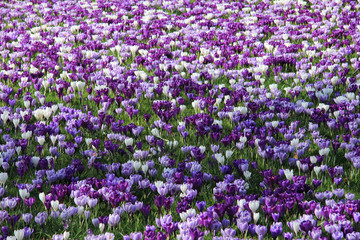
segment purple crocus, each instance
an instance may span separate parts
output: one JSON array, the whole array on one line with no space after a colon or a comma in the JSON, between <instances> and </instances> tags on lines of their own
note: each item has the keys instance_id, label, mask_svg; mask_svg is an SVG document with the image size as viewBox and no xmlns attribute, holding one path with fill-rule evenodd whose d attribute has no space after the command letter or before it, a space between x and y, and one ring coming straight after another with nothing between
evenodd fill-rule
<instances>
[{"instance_id":1,"label":"purple crocus","mask_svg":"<svg viewBox=\"0 0 360 240\"><path fill-rule=\"evenodd\" d=\"M112 227L116 226L120 221L120 217L119 215L115 213L116 214L111 214L109 215L109 219L108 224Z\"/></svg>"},{"instance_id":2,"label":"purple crocus","mask_svg":"<svg viewBox=\"0 0 360 240\"><path fill-rule=\"evenodd\" d=\"M30 224L31 219L32 221L33 215L30 213L23 213L22 216L22 218L27 225Z\"/></svg>"},{"instance_id":3,"label":"purple crocus","mask_svg":"<svg viewBox=\"0 0 360 240\"><path fill-rule=\"evenodd\" d=\"M279 236L281 235L283 229L282 228L282 223L280 222L275 222L277 223L273 223L270 227L270 232L273 238L274 239L275 239Z\"/></svg>"},{"instance_id":4,"label":"purple crocus","mask_svg":"<svg viewBox=\"0 0 360 240\"><path fill-rule=\"evenodd\" d=\"M47 212L39 212L35 217L35 222L39 225L43 225L45 222L48 216Z\"/></svg>"},{"instance_id":5,"label":"purple crocus","mask_svg":"<svg viewBox=\"0 0 360 240\"><path fill-rule=\"evenodd\" d=\"M138 233L131 233L130 236L132 240L140 240L144 237L143 236L141 232L136 232Z\"/></svg>"},{"instance_id":6,"label":"purple crocus","mask_svg":"<svg viewBox=\"0 0 360 240\"><path fill-rule=\"evenodd\" d=\"M267 227L265 226L258 225L255 227L255 231L259 238L259 239L263 239L265 235L267 232Z\"/></svg>"}]
</instances>

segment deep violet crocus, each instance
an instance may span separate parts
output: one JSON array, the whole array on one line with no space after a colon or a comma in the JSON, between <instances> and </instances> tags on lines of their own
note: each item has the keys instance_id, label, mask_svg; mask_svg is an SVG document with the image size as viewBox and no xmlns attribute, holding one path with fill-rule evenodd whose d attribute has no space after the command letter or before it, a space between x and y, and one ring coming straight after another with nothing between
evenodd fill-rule
<instances>
[{"instance_id":1,"label":"deep violet crocus","mask_svg":"<svg viewBox=\"0 0 360 240\"><path fill-rule=\"evenodd\" d=\"M280 222L277 222L273 223L270 227L270 232L273 238L274 239L275 239L279 236L281 235L282 231L282 223Z\"/></svg>"}]
</instances>

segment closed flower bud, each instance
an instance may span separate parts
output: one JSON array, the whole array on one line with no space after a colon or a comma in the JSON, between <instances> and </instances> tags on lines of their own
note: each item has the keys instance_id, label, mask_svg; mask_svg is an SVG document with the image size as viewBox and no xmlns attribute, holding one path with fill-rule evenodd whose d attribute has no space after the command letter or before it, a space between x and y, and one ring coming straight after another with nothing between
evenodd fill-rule
<instances>
[{"instance_id":1,"label":"closed flower bud","mask_svg":"<svg viewBox=\"0 0 360 240\"><path fill-rule=\"evenodd\" d=\"M100 232L102 233L103 232L105 227L104 223L100 223L99 226Z\"/></svg>"},{"instance_id":2,"label":"closed flower bud","mask_svg":"<svg viewBox=\"0 0 360 240\"><path fill-rule=\"evenodd\" d=\"M39 194L39 198L42 203L44 204L45 200L45 193L43 192Z\"/></svg>"}]
</instances>

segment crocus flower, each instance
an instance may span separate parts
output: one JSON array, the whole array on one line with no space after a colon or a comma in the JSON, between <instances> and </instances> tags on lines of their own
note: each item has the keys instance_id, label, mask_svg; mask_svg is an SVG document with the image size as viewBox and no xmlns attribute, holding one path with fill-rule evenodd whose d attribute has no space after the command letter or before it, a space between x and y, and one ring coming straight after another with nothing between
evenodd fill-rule
<instances>
[{"instance_id":1,"label":"crocus flower","mask_svg":"<svg viewBox=\"0 0 360 240\"><path fill-rule=\"evenodd\" d=\"M33 217L34 216L30 213L24 213L23 215L22 213L22 218L26 224L29 224Z\"/></svg>"},{"instance_id":2,"label":"crocus flower","mask_svg":"<svg viewBox=\"0 0 360 240\"><path fill-rule=\"evenodd\" d=\"M255 227L255 231L259 238L259 239L263 239L265 235L267 232L267 227L265 226L258 225Z\"/></svg>"},{"instance_id":3,"label":"crocus flower","mask_svg":"<svg viewBox=\"0 0 360 240\"><path fill-rule=\"evenodd\" d=\"M270 231L273 238L274 239L275 239L279 236L281 235L282 231L282 223L280 222L275 222L277 223L273 223L270 227Z\"/></svg>"},{"instance_id":4,"label":"crocus flower","mask_svg":"<svg viewBox=\"0 0 360 240\"><path fill-rule=\"evenodd\" d=\"M48 216L47 212L39 212L35 217L35 222L39 225L40 225L44 224Z\"/></svg>"},{"instance_id":5,"label":"crocus flower","mask_svg":"<svg viewBox=\"0 0 360 240\"><path fill-rule=\"evenodd\" d=\"M7 172L4 172L0 173L0 184L4 187L6 182L8 178L8 176Z\"/></svg>"},{"instance_id":6,"label":"crocus flower","mask_svg":"<svg viewBox=\"0 0 360 240\"><path fill-rule=\"evenodd\" d=\"M20 230L15 230L14 233L16 240L22 240L24 237L24 230L22 229Z\"/></svg>"},{"instance_id":7,"label":"crocus flower","mask_svg":"<svg viewBox=\"0 0 360 240\"><path fill-rule=\"evenodd\" d=\"M117 214L111 214L110 213L109 218L108 224L113 227L117 225L118 224L120 220L120 216Z\"/></svg>"}]
</instances>

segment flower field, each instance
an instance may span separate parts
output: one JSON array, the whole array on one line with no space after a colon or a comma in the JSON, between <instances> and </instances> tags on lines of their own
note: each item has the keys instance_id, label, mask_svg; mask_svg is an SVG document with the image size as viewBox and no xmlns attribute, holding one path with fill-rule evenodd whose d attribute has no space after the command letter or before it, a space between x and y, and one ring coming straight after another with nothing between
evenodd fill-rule
<instances>
[{"instance_id":1,"label":"flower field","mask_svg":"<svg viewBox=\"0 0 360 240\"><path fill-rule=\"evenodd\" d=\"M358 183L360 163L360 53L360 3L348 0L266 0L262 1L134 0L31 0L25 1L3 0L0 6L0 239L55 239L193 240L202 239L228 240L233 239L338 239L360 240L360 187Z\"/></svg>"}]
</instances>

